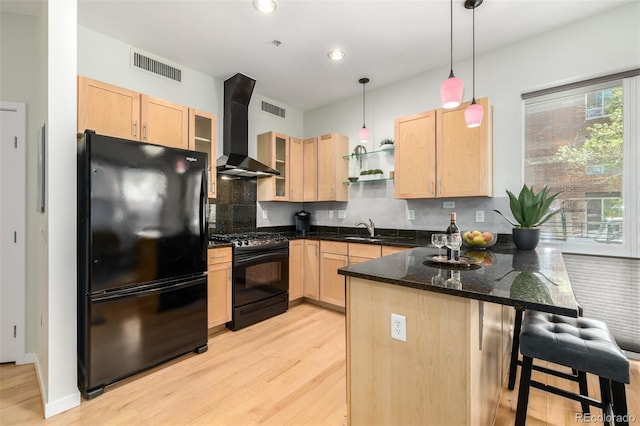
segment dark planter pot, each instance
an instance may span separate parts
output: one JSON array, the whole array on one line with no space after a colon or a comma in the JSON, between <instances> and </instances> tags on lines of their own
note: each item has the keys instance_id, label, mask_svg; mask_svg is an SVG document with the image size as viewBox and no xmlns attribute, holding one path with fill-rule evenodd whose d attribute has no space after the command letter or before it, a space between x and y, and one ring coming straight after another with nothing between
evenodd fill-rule
<instances>
[{"instance_id":1,"label":"dark planter pot","mask_svg":"<svg viewBox=\"0 0 640 426\"><path fill-rule=\"evenodd\" d=\"M539 242L540 230L539 228L528 229L524 228L513 228L513 241L516 247L520 250L532 250L536 248Z\"/></svg>"}]
</instances>

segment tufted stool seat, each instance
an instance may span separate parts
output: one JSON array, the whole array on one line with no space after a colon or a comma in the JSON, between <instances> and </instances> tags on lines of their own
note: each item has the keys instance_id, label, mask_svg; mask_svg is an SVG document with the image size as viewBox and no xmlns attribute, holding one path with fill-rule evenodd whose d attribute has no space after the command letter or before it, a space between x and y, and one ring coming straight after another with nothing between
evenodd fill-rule
<instances>
[{"instance_id":1,"label":"tufted stool seat","mask_svg":"<svg viewBox=\"0 0 640 426\"><path fill-rule=\"evenodd\" d=\"M616 424L628 424L624 383L630 383L629 364L628 360L611 335L606 324L601 321L582 317L572 318L526 310L522 323L519 344L523 358L516 419L516 426L525 424L529 388L530 386L573 399L582 403L602 408L604 416L614 420ZM531 380L531 373L534 358L565 366L580 372L593 374L599 377L601 392L601 402L584 395L574 394L559 388Z\"/></svg>"}]
</instances>

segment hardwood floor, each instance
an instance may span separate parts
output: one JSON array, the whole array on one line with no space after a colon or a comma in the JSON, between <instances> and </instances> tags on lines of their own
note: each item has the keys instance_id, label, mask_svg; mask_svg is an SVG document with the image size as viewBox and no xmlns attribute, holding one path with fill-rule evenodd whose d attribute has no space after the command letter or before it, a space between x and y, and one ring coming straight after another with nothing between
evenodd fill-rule
<instances>
[{"instance_id":1,"label":"hardwood floor","mask_svg":"<svg viewBox=\"0 0 640 426\"><path fill-rule=\"evenodd\" d=\"M294 307L284 314L237 332L226 331L209 337L209 351L200 355L192 354L113 386L102 395L69 411L44 420L40 394L33 365L0 364L0 425L15 425L247 425L346 425L345 336L344 315L306 303ZM528 425L553 425L576 424L575 413L579 411L579 403L531 389ZM509 392L504 388L495 425L513 425L518 391ZM640 418L640 362L632 361L632 385L626 388L630 412ZM590 391L598 390L597 379L589 377Z\"/></svg>"}]
</instances>

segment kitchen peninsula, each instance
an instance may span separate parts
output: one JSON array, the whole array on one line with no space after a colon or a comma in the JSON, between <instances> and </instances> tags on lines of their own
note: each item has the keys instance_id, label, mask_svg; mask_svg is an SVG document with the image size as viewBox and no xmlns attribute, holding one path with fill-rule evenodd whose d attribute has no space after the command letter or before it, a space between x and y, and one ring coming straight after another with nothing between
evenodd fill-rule
<instances>
[{"instance_id":1,"label":"kitchen peninsula","mask_svg":"<svg viewBox=\"0 0 640 426\"><path fill-rule=\"evenodd\" d=\"M514 309L531 309L577 317L577 306L560 251L554 248L539 247L536 251L519 251L508 248L483 252L483 264L461 269L431 261L436 252L432 248L418 247L410 250L340 269L339 273L346 276L347 356L347 395L349 424L489 425L493 423L509 360ZM406 318L406 341L391 339L393 324L391 313Z\"/></svg>"}]
</instances>

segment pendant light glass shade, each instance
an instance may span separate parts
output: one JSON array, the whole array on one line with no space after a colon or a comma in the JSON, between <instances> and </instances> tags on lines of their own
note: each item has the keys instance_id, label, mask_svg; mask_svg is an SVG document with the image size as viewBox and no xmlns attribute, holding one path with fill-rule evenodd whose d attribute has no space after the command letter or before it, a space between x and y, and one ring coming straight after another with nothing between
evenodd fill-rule
<instances>
[{"instance_id":1,"label":"pendant light glass shade","mask_svg":"<svg viewBox=\"0 0 640 426\"><path fill-rule=\"evenodd\" d=\"M482 124L483 114L483 108L481 105L477 104L475 98L474 98L469 106L465 110L465 120L468 128L473 128L478 127Z\"/></svg>"},{"instance_id":2,"label":"pendant light glass shade","mask_svg":"<svg viewBox=\"0 0 640 426\"><path fill-rule=\"evenodd\" d=\"M482 0L465 0L465 8L473 10L473 32L472 30L473 39L472 61L473 67L473 81L472 79L473 89L472 102L465 110L465 120L468 128L473 128L478 127L482 124L483 114L483 107L476 103L475 94L475 9L482 4Z\"/></svg>"},{"instance_id":3,"label":"pendant light glass shade","mask_svg":"<svg viewBox=\"0 0 640 426\"><path fill-rule=\"evenodd\" d=\"M448 109L457 107L461 104L463 93L463 82L454 76L452 65L453 61L453 0L451 0L450 3L450 73L448 79L443 82L440 89L440 92L442 107Z\"/></svg>"},{"instance_id":4,"label":"pendant light glass shade","mask_svg":"<svg viewBox=\"0 0 640 426\"><path fill-rule=\"evenodd\" d=\"M367 143L369 139L370 134L369 129L365 128L367 127L363 127L359 130L358 135L358 136L360 143Z\"/></svg>"},{"instance_id":5,"label":"pendant light glass shade","mask_svg":"<svg viewBox=\"0 0 640 426\"><path fill-rule=\"evenodd\" d=\"M367 143L369 139L370 133L365 124L365 85L370 81L368 77L359 79L359 83L363 85L363 124L361 128L358 133L358 137L361 144Z\"/></svg>"}]
</instances>

